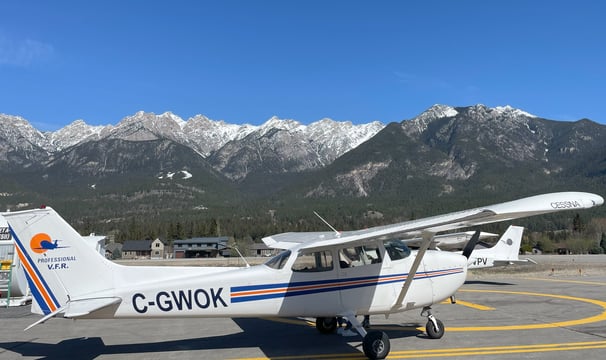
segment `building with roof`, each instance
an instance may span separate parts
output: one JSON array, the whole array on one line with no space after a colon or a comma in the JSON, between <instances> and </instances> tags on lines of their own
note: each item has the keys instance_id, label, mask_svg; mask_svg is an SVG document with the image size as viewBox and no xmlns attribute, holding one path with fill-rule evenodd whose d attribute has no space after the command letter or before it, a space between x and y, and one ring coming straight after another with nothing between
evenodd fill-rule
<instances>
[{"instance_id":1,"label":"building with roof","mask_svg":"<svg viewBox=\"0 0 606 360\"><path fill-rule=\"evenodd\" d=\"M164 249L165 245L159 238L154 240L131 240L125 241L122 247L122 259L164 259Z\"/></svg>"},{"instance_id":2,"label":"building with roof","mask_svg":"<svg viewBox=\"0 0 606 360\"><path fill-rule=\"evenodd\" d=\"M248 248L248 253L250 256L261 257L267 257L275 255L281 251L278 249L274 249L269 247L263 243L252 243Z\"/></svg>"},{"instance_id":3,"label":"building with roof","mask_svg":"<svg viewBox=\"0 0 606 360\"><path fill-rule=\"evenodd\" d=\"M183 240L175 240L173 243L173 252L174 258L194 258L199 257L204 258L224 256L225 257L229 257L231 253L227 245L228 237L211 237L207 238L194 238Z\"/></svg>"}]
</instances>

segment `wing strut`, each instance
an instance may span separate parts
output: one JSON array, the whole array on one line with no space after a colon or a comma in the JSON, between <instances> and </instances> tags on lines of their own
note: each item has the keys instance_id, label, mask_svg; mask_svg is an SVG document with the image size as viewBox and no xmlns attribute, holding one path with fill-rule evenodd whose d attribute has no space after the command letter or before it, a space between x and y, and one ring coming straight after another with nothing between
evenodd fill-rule
<instances>
[{"instance_id":1,"label":"wing strut","mask_svg":"<svg viewBox=\"0 0 606 360\"><path fill-rule=\"evenodd\" d=\"M423 239L420 247L406 279L403 285L399 295L396 301L392 307L392 310L395 310L401 307L404 298L407 293L419 267L427 249L432 242L435 234L427 231L423 231L422 236Z\"/></svg>"}]
</instances>

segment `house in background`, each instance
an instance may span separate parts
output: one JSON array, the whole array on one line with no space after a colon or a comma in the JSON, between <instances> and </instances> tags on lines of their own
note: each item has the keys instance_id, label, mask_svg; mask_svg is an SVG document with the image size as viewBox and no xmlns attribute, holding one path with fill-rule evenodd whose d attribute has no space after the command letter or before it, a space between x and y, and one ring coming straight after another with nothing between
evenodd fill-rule
<instances>
[{"instance_id":1,"label":"house in background","mask_svg":"<svg viewBox=\"0 0 606 360\"><path fill-rule=\"evenodd\" d=\"M268 246L263 243L252 243L248 248L248 253L250 256L261 257L267 257L272 256L277 254L280 250L278 249L269 248Z\"/></svg>"},{"instance_id":2,"label":"house in background","mask_svg":"<svg viewBox=\"0 0 606 360\"><path fill-rule=\"evenodd\" d=\"M115 259L119 259L122 258L122 250L123 244L119 243L111 242L108 244L106 244L105 249L105 254L106 258L111 260Z\"/></svg>"},{"instance_id":3,"label":"house in background","mask_svg":"<svg viewBox=\"0 0 606 360\"><path fill-rule=\"evenodd\" d=\"M122 259L164 259L164 250L165 244L159 239L154 240L131 240L125 241L122 247Z\"/></svg>"},{"instance_id":4,"label":"house in background","mask_svg":"<svg viewBox=\"0 0 606 360\"><path fill-rule=\"evenodd\" d=\"M194 238L183 240L175 240L173 243L173 253L175 259L182 258L206 258L223 256L224 257L230 257L231 252L227 245L228 237L213 237L211 238Z\"/></svg>"}]
</instances>

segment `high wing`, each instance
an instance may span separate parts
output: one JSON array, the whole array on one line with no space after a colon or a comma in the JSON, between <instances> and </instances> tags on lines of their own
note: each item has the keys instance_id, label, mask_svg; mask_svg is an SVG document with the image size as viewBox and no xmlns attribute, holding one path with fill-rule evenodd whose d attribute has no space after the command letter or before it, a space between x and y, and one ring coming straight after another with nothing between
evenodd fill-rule
<instances>
[{"instance_id":1,"label":"high wing","mask_svg":"<svg viewBox=\"0 0 606 360\"><path fill-rule=\"evenodd\" d=\"M435 233L486 224L566 210L586 209L601 205L605 200L600 196L595 194L582 192L560 192L533 196L512 201L415 220L361 230L338 233L333 232L283 233L263 238L264 243L270 247L287 249L303 243L301 249L314 249L349 243L362 243L369 242L379 239L386 239L396 237L412 237L421 235L425 233Z\"/></svg>"}]
</instances>

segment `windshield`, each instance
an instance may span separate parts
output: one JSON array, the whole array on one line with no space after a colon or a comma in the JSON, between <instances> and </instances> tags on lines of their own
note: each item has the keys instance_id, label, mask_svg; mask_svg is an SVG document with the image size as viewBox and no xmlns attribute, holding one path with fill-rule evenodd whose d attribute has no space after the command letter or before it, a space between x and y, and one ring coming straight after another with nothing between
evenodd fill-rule
<instances>
[{"instance_id":1,"label":"windshield","mask_svg":"<svg viewBox=\"0 0 606 360\"><path fill-rule=\"evenodd\" d=\"M278 270L282 269L290 256L291 252L290 250L286 250L268 260L265 264L267 266L274 269Z\"/></svg>"},{"instance_id":2,"label":"windshield","mask_svg":"<svg viewBox=\"0 0 606 360\"><path fill-rule=\"evenodd\" d=\"M409 256L411 252L410 248L402 241L398 239L392 239L384 242L385 249L392 261L393 260L398 260L403 259Z\"/></svg>"}]
</instances>

